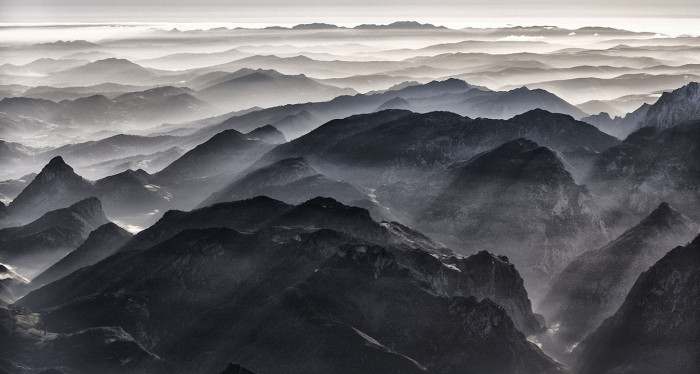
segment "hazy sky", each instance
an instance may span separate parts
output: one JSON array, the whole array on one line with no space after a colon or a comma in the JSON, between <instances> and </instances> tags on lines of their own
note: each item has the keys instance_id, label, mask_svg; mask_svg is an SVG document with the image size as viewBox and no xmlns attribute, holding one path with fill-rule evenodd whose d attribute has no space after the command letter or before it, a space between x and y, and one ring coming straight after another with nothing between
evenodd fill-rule
<instances>
[{"instance_id":1,"label":"hazy sky","mask_svg":"<svg viewBox=\"0 0 700 374\"><path fill-rule=\"evenodd\" d=\"M569 18L678 17L700 19L700 0L483 0L355 0L351 1L311 0L204 0L196 1L174 0L0 0L0 22L111 22L144 21L198 22L209 21L275 23L327 22L344 23L379 22L410 19L426 22L456 24L462 19L487 18L528 19Z\"/></svg>"}]
</instances>

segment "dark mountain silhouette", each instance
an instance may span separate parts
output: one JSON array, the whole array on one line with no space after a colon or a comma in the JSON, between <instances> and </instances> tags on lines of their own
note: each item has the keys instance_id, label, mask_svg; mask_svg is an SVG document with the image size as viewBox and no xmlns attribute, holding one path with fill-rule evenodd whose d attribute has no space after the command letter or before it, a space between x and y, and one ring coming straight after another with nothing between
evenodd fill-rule
<instances>
[{"instance_id":1,"label":"dark mountain silhouette","mask_svg":"<svg viewBox=\"0 0 700 374\"><path fill-rule=\"evenodd\" d=\"M578 359L575 369L577 373L610 373L619 368L642 374L667 372L680 373L692 373L696 371L700 354L697 344L692 343L700 339L697 312L700 295L698 285L700 281L700 240L696 239L686 247L676 247L650 268L639 276L619 310L579 345L574 353Z\"/></svg>"},{"instance_id":2,"label":"dark mountain silhouette","mask_svg":"<svg viewBox=\"0 0 700 374\"><path fill-rule=\"evenodd\" d=\"M664 256L669 248L688 243L698 232L698 226L688 219L675 211L667 203L663 203L637 225L628 230L619 237L597 250L586 252L572 261L554 281L551 289L538 309L546 314L550 323L560 325L555 337L563 347L574 345L595 329L607 317L615 313L640 274Z\"/></svg>"},{"instance_id":3,"label":"dark mountain silhouette","mask_svg":"<svg viewBox=\"0 0 700 374\"><path fill-rule=\"evenodd\" d=\"M159 223L133 237L146 247L128 249L39 289L22 299L18 304L41 312L43 330L63 334L106 326L120 326L138 344L164 361L154 372L168 372L167 364L189 372L211 372L233 361L256 372L284 371L327 372L462 372L465 366L484 371L539 373L561 372L561 368L528 342L518 328L529 331L542 329L541 321L533 314L519 275L507 259L484 252L464 259L424 249L415 241L398 240L370 218L366 210L344 206L330 199L315 199L295 207L265 198L251 200L217 205L189 213L169 212ZM221 222L236 226L249 234L221 227ZM146 237L157 238L154 246L143 241ZM29 361L41 359L43 351L29 357ZM71 367L78 364L67 359L61 364Z\"/></svg>"}]
</instances>

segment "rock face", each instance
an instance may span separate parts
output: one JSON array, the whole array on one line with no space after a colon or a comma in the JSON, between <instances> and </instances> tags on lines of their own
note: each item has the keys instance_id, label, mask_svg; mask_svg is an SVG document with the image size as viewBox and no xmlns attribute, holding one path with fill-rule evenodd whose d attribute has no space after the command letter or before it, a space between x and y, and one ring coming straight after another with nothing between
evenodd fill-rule
<instances>
[{"instance_id":1,"label":"rock face","mask_svg":"<svg viewBox=\"0 0 700 374\"><path fill-rule=\"evenodd\" d=\"M90 233L86 240L78 248L71 252L32 280L31 287L34 289L59 279L83 267L92 265L115 253L119 247L132 237L130 233L115 224L111 222L99 227Z\"/></svg>"},{"instance_id":2,"label":"rock face","mask_svg":"<svg viewBox=\"0 0 700 374\"><path fill-rule=\"evenodd\" d=\"M57 156L52 159L33 180L8 206L9 213L24 220L32 220L46 212L64 207L74 203L88 196L87 192L91 186L90 182L75 173L72 168L65 163L61 157Z\"/></svg>"},{"instance_id":3,"label":"rock face","mask_svg":"<svg viewBox=\"0 0 700 374\"><path fill-rule=\"evenodd\" d=\"M700 140L700 122L693 122L660 130L655 128L646 127L630 135L624 142L601 153L596 161L586 182L596 195L607 196L612 201L611 210L621 206L622 213L629 213L641 217L664 201L677 208L682 213L696 220L700 218L698 206L700 190L700 151L697 145Z\"/></svg>"},{"instance_id":4,"label":"rock face","mask_svg":"<svg viewBox=\"0 0 700 374\"><path fill-rule=\"evenodd\" d=\"M700 83L696 82L692 82L684 86L669 93L663 93L659 100L650 107L640 127L654 127L660 129L664 129L686 123L692 121L700 120Z\"/></svg>"},{"instance_id":5,"label":"rock face","mask_svg":"<svg viewBox=\"0 0 700 374\"><path fill-rule=\"evenodd\" d=\"M507 259L484 252L465 258L422 248L430 240L423 237L373 222L365 210L343 206L329 199L317 199L294 207L264 197L247 201L221 204L188 213L170 211L158 224L134 237L120 252L92 266L86 267L29 294L17 304L39 312L40 328L50 334L65 334L116 325L147 351L163 360L153 372L213 372L233 361L256 373L278 372L399 373L439 372L443 373L484 372L556 373L564 370L526 340L521 330L530 333L542 330L542 320L533 314L519 275ZM78 363L67 360L62 365L74 368ZM221 227L221 223L237 226L236 230ZM41 351L30 360L43 360ZM140 239L141 247L133 246Z\"/></svg>"},{"instance_id":6,"label":"rock face","mask_svg":"<svg viewBox=\"0 0 700 374\"><path fill-rule=\"evenodd\" d=\"M399 183L381 187L375 192L378 200L406 219L422 231L436 236L464 252L478 248L505 253L522 272L530 290L539 290L572 259L581 253L584 243L598 242L602 244L606 233L596 205L585 187L577 185L554 152L527 139L517 139L466 161L453 164L446 170L415 183Z\"/></svg>"},{"instance_id":7,"label":"rock face","mask_svg":"<svg viewBox=\"0 0 700 374\"><path fill-rule=\"evenodd\" d=\"M98 227L108 222L104 214L100 201L96 198L90 198L80 201L67 208L58 209L47 213L35 221L23 226L8 228L0 230L0 259L15 268L25 277L30 278L42 271L62 257L79 246L87 237L89 233Z\"/></svg>"},{"instance_id":8,"label":"rock face","mask_svg":"<svg viewBox=\"0 0 700 374\"><path fill-rule=\"evenodd\" d=\"M667 203L663 203L638 224L598 250L589 251L572 261L554 281L551 290L538 309L546 315L549 323L559 326L555 338L561 346L571 346L577 343L601 324L603 320L617 311L640 274L661 258L669 248L688 243L698 232L698 225L675 211Z\"/></svg>"},{"instance_id":9,"label":"rock face","mask_svg":"<svg viewBox=\"0 0 700 374\"><path fill-rule=\"evenodd\" d=\"M699 365L700 350L697 342L700 338L700 322L697 311L700 306L700 238L696 238L693 242L684 247L678 247L674 249L641 275L632 288L619 310L609 318L575 350L578 361L574 372L581 374L630 373L696 373Z\"/></svg>"}]
</instances>

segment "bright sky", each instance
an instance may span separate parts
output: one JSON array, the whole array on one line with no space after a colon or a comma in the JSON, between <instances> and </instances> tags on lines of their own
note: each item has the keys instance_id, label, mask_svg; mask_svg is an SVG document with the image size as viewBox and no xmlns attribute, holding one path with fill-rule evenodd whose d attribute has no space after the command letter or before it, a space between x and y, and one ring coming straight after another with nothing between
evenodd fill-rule
<instances>
[{"instance_id":1,"label":"bright sky","mask_svg":"<svg viewBox=\"0 0 700 374\"><path fill-rule=\"evenodd\" d=\"M622 18L629 17L662 18L693 18L700 21L700 1L696 0L471 0L346 0L339 1L325 0L188 0L0 0L0 22L100 22L155 21L200 22L204 21L253 22L273 23L278 22L325 22L350 23L404 19L441 20L445 23L454 23L461 19L488 18L595 18Z\"/></svg>"}]
</instances>

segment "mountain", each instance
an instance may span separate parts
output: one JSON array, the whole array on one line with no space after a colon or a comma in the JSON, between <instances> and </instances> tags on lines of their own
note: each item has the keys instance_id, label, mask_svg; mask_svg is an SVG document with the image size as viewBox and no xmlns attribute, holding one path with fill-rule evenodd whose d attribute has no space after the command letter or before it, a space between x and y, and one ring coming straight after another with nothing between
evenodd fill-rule
<instances>
[{"instance_id":1,"label":"mountain","mask_svg":"<svg viewBox=\"0 0 700 374\"><path fill-rule=\"evenodd\" d=\"M303 75L285 75L273 70L258 70L249 74L240 76L234 72L232 79L218 78L221 82L200 90L197 94L202 99L229 111L244 109L255 106L268 107L289 104L328 100L338 96L355 94L356 91L323 84L315 81Z\"/></svg>"},{"instance_id":2,"label":"mountain","mask_svg":"<svg viewBox=\"0 0 700 374\"><path fill-rule=\"evenodd\" d=\"M691 82L684 86L671 92L664 92L658 100L649 109L640 127L644 127L649 126L663 129L682 124L686 122L700 120L700 83L696 82Z\"/></svg>"},{"instance_id":3,"label":"mountain","mask_svg":"<svg viewBox=\"0 0 700 374\"><path fill-rule=\"evenodd\" d=\"M189 151L156 174L157 179L173 184L181 184L194 179L216 176L222 174L221 178L229 177L243 170L285 137L273 127L269 125L255 130L247 134L243 134L235 130L225 130Z\"/></svg>"},{"instance_id":4,"label":"mountain","mask_svg":"<svg viewBox=\"0 0 700 374\"><path fill-rule=\"evenodd\" d=\"M152 226L140 232L119 250L128 251L144 249L157 244L183 230L216 227L224 227L240 231L252 231L269 226L305 227L310 225L314 228L327 228L376 242L394 245L404 245L412 248L420 243L423 249L442 255L450 252L442 245L431 241L421 234L395 223L378 223L372 220L367 210L360 208L347 206L329 198L318 197L297 205L291 205L263 196L259 196L252 199L221 203L187 212L173 210L165 213L161 219Z\"/></svg>"},{"instance_id":5,"label":"mountain","mask_svg":"<svg viewBox=\"0 0 700 374\"><path fill-rule=\"evenodd\" d=\"M14 268L6 264L0 264L0 306L12 303L30 291L28 286L29 280L17 273ZM2 348L1 344L0 348Z\"/></svg>"},{"instance_id":6,"label":"mountain","mask_svg":"<svg viewBox=\"0 0 700 374\"><path fill-rule=\"evenodd\" d=\"M695 122L664 129L645 127L631 134L620 144L603 151L597 158L586 181L593 192L602 196L608 196L610 211L639 217L665 201L683 213L696 220L700 218L697 207L698 185L700 185L700 149L696 146L700 140L700 122Z\"/></svg>"},{"instance_id":7,"label":"mountain","mask_svg":"<svg viewBox=\"0 0 700 374\"><path fill-rule=\"evenodd\" d=\"M156 71L147 69L126 59L110 58L88 63L84 65L60 71L49 75L48 79L52 83L58 85L78 85L85 86L96 85L104 83L117 83L131 85L141 85L159 76Z\"/></svg>"},{"instance_id":8,"label":"mountain","mask_svg":"<svg viewBox=\"0 0 700 374\"><path fill-rule=\"evenodd\" d=\"M291 159L285 159L268 166L255 170L236 180L223 189L214 194L202 203L203 206L211 205L220 202L242 200L257 196L266 195L259 190L269 186L281 186L299 179L319 174L304 158L293 158Z\"/></svg>"},{"instance_id":9,"label":"mountain","mask_svg":"<svg viewBox=\"0 0 700 374\"><path fill-rule=\"evenodd\" d=\"M445 112L434 112L422 114L393 110L333 120L302 137L276 147L255 164L260 165L286 158L303 157L317 166L324 174L336 179L345 179L369 186L420 176L437 168L444 167L456 161L467 159L489 149L522 136L527 136L559 151L565 151L582 145L598 151L619 143L616 139L599 131L592 126L575 120L569 116L554 114L541 110L534 110L508 120L472 119Z\"/></svg>"},{"instance_id":10,"label":"mountain","mask_svg":"<svg viewBox=\"0 0 700 374\"><path fill-rule=\"evenodd\" d=\"M161 170L183 155L185 151L178 147L172 147L165 150L149 154L139 154L132 156L123 157L79 167L78 169L80 173L90 179L98 179L103 177L120 173L130 169L135 170L141 169L150 173L154 173Z\"/></svg>"},{"instance_id":11,"label":"mountain","mask_svg":"<svg viewBox=\"0 0 700 374\"><path fill-rule=\"evenodd\" d=\"M140 169L135 171L130 169L121 173L106 177L99 180L95 181L91 189L91 193L98 197L104 202L105 210L112 216L121 217L133 215L135 211L143 214L154 213L166 209L170 206L173 195L168 188L161 186L157 184L157 178Z\"/></svg>"},{"instance_id":12,"label":"mountain","mask_svg":"<svg viewBox=\"0 0 700 374\"><path fill-rule=\"evenodd\" d=\"M650 104L644 104L633 112L627 114L623 117L616 116L612 119L608 113L602 113L582 118L581 121L591 124L595 126L602 131L617 137L623 139L636 130L641 127L650 107Z\"/></svg>"},{"instance_id":13,"label":"mountain","mask_svg":"<svg viewBox=\"0 0 700 374\"><path fill-rule=\"evenodd\" d=\"M132 237L130 233L113 223L109 222L99 227L90 233L85 241L76 249L64 257L31 280L31 287L35 289L59 279L83 267L92 265L115 253L119 247Z\"/></svg>"},{"instance_id":14,"label":"mountain","mask_svg":"<svg viewBox=\"0 0 700 374\"><path fill-rule=\"evenodd\" d=\"M193 212L169 212L160 222L131 239L159 238L136 249L126 250L30 293L16 304L41 314L41 330L48 334L65 334L110 326L124 330L136 343L162 360L152 372L213 372L233 361L254 372L464 372L464 367L480 372L558 373L564 370L525 339L522 331L542 330L542 321L531 313L530 304L517 271L506 259L485 252L465 258L424 249L419 242L393 239L393 234L379 235L383 226L371 220L365 210L340 205L330 199L316 199L295 207L262 197L253 200L216 205ZM35 352L23 358L29 364L42 359L43 352ZM78 363L67 358L61 365L73 368ZM220 226L221 222L238 226L240 231ZM264 220L251 226L242 221ZM270 219L270 211L282 210Z\"/></svg>"},{"instance_id":15,"label":"mountain","mask_svg":"<svg viewBox=\"0 0 700 374\"><path fill-rule=\"evenodd\" d=\"M279 131L273 126L269 124L258 128L250 132L246 135L251 138L255 138L267 143L272 144L279 144L286 143L286 139L283 134Z\"/></svg>"},{"instance_id":16,"label":"mountain","mask_svg":"<svg viewBox=\"0 0 700 374\"><path fill-rule=\"evenodd\" d=\"M442 104L429 103L431 110L446 110L472 117L482 117L496 119L506 119L536 109L541 109L549 112L565 114L579 119L585 116L584 112L555 95L547 91L540 89L529 90L526 86L508 91L487 91L474 89L464 93L445 97ZM448 103L454 101L453 105Z\"/></svg>"},{"instance_id":17,"label":"mountain","mask_svg":"<svg viewBox=\"0 0 700 374\"><path fill-rule=\"evenodd\" d=\"M664 256L669 248L688 243L698 232L698 225L672 209L668 204L662 203L649 216L614 240L599 249L586 252L573 261L556 277L548 294L540 305L539 310L548 316L549 323L558 324L559 328L554 337L565 347L573 346L596 328L608 316L612 315L622 304L625 297L640 274Z\"/></svg>"},{"instance_id":18,"label":"mountain","mask_svg":"<svg viewBox=\"0 0 700 374\"><path fill-rule=\"evenodd\" d=\"M227 366L225 370L220 373L221 374L254 374L254 373L248 370L237 364L232 363Z\"/></svg>"},{"instance_id":19,"label":"mountain","mask_svg":"<svg viewBox=\"0 0 700 374\"><path fill-rule=\"evenodd\" d=\"M378 201L407 222L422 231L468 253L477 248L504 253L521 270L529 289L537 297L546 284L571 260L581 252L584 245L602 242L606 236L606 229L594 200L585 186L577 185L555 152L530 140L516 139L464 161L452 164L443 171L439 171L412 182L400 182L381 186L375 192Z\"/></svg>"},{"instance_id":20,"label":"mountain","mask_svg":"<svg viewBox=\"0 0 700 374\"><path fill-rule=\"evenodd\" d=\"M91 187L91 183L75 173L71 167L66 164L60 156L55 156L32 181L8 206L8 212L19 219L27 221L37 217L46 212L70 205L88 196L88 191Z\"/></svg>"},{"instance_id":21,"label":"mountain","mask_svg":"<svg viewBox=\"0 0 700 374\"><path fill-rule=\"evenodd\" d=\"M302 157L282 160L270 165L255 169L233 181L221 190L216 192L201 203L200 207L222 202L248 199L257 196L265 196L292 204L300 204L317 196L330 197L344 204L362 207L369 210L372 217L378 220L396 220L387 209L377 204L370 195L369 191L351 182L334 180L318 172Z\"/></svg>"},{"instance_id":22,"label":"mountain","mask_svg":"<svg viewBox=\"0 0 700 374\"><path fill-rule=\"evenodd\" d=\"M23 226L7 228L0 230L0 260L4 263L10 265L26 278L31 278L76 248L87 238L89 233L98 227L108 222L104 214L100 201L96 198L89 198L73 204L68 207L50 211L39 218Z\"/></svg>"},{"instance_id":23,"label":"mountain","mask_svg":"<svg viewBox=\"0 0 700 374\"><path fill-rule=\"evenodd\" d=\"M443 26L436 26L428 23L424 24L414 21L397 21L392 23L384 25L379 24L362 24L355 27L355 29L447 29Z\"/></svg>"},{"instance_id":24,"label":"mountain","mask_svg":"<svg viewBox=\"0 0 700 374\"><path fill-rule=\"evenodd\" d=\"M94 196L101 200L108 215L112 218L119 219L128 218L131 224L138 225L154 223L159 211L164 211L173 205L174 194L169 187L158 185L157 178L142 170L129 170L94 181L89 181L76 174L71 167L66 164L61 157L57 156L50 161L34 179L7 207L8 218L16 221L25 222L29 221L48 211L69 205L83 199Z\"/></svg>"},{"instance_id":25,"label":"mountain","mask_svg":"<svg viewBox=\"0 0 700 374\"><path fill-rule=\"evenodd\" d=\"M692 373L697 371L699 354L698 345L693 343L700 338L700 328L697 316L700 298L700 241L697 237L693 242L684 247L676 247L646 271L640 275L619 309L577 347L574 353L577 357L575 372L582 374L595 373L632 372L641 374L670 372L677 373Z\"/></svg>"},{"instance_id":26,"label":"mountain","mask_svg":"<svg viewBox=\"0 0 700 374\"><path fill-rule=\"evenodd\" d=\"M197 134L203 137L212 135L226 129L235 129L243 132L250 131L263 123L273 124L289 139L294 139L313 130L325 122L354 115L373 112L392 99L399 98L411 104L411 109L418 112L451 111L471 117L493 117L505 119L538 108L567 113L579 118L586 115L575 107L544 91L521 89L505 92L491 91L471 85L461 80L451 78L441 81L432 81L426 84L412 85L394 90L371 94L359 94L352 96L341 96L326 102L308 103L269 108L242 115L235 115L216 125L199 130ZM305 119L301 121L282 121L303 113Z\"/></svg>"},{"instance_id":27,"label":"mountain","mask_svg":"<svg viewBox=\"0 0 700 374\"><path fill-rule=\"evenodd\" d=\"M61 155L67 162L81 166L91 165L97 162L105 162L141 154L146 154L163 151L182 142L182 138L171 136L143 136L122 134L118 134L100 140L66 145L54 149L40 154L37 158L55 157Z\"/></svg>"}]
</instances>

